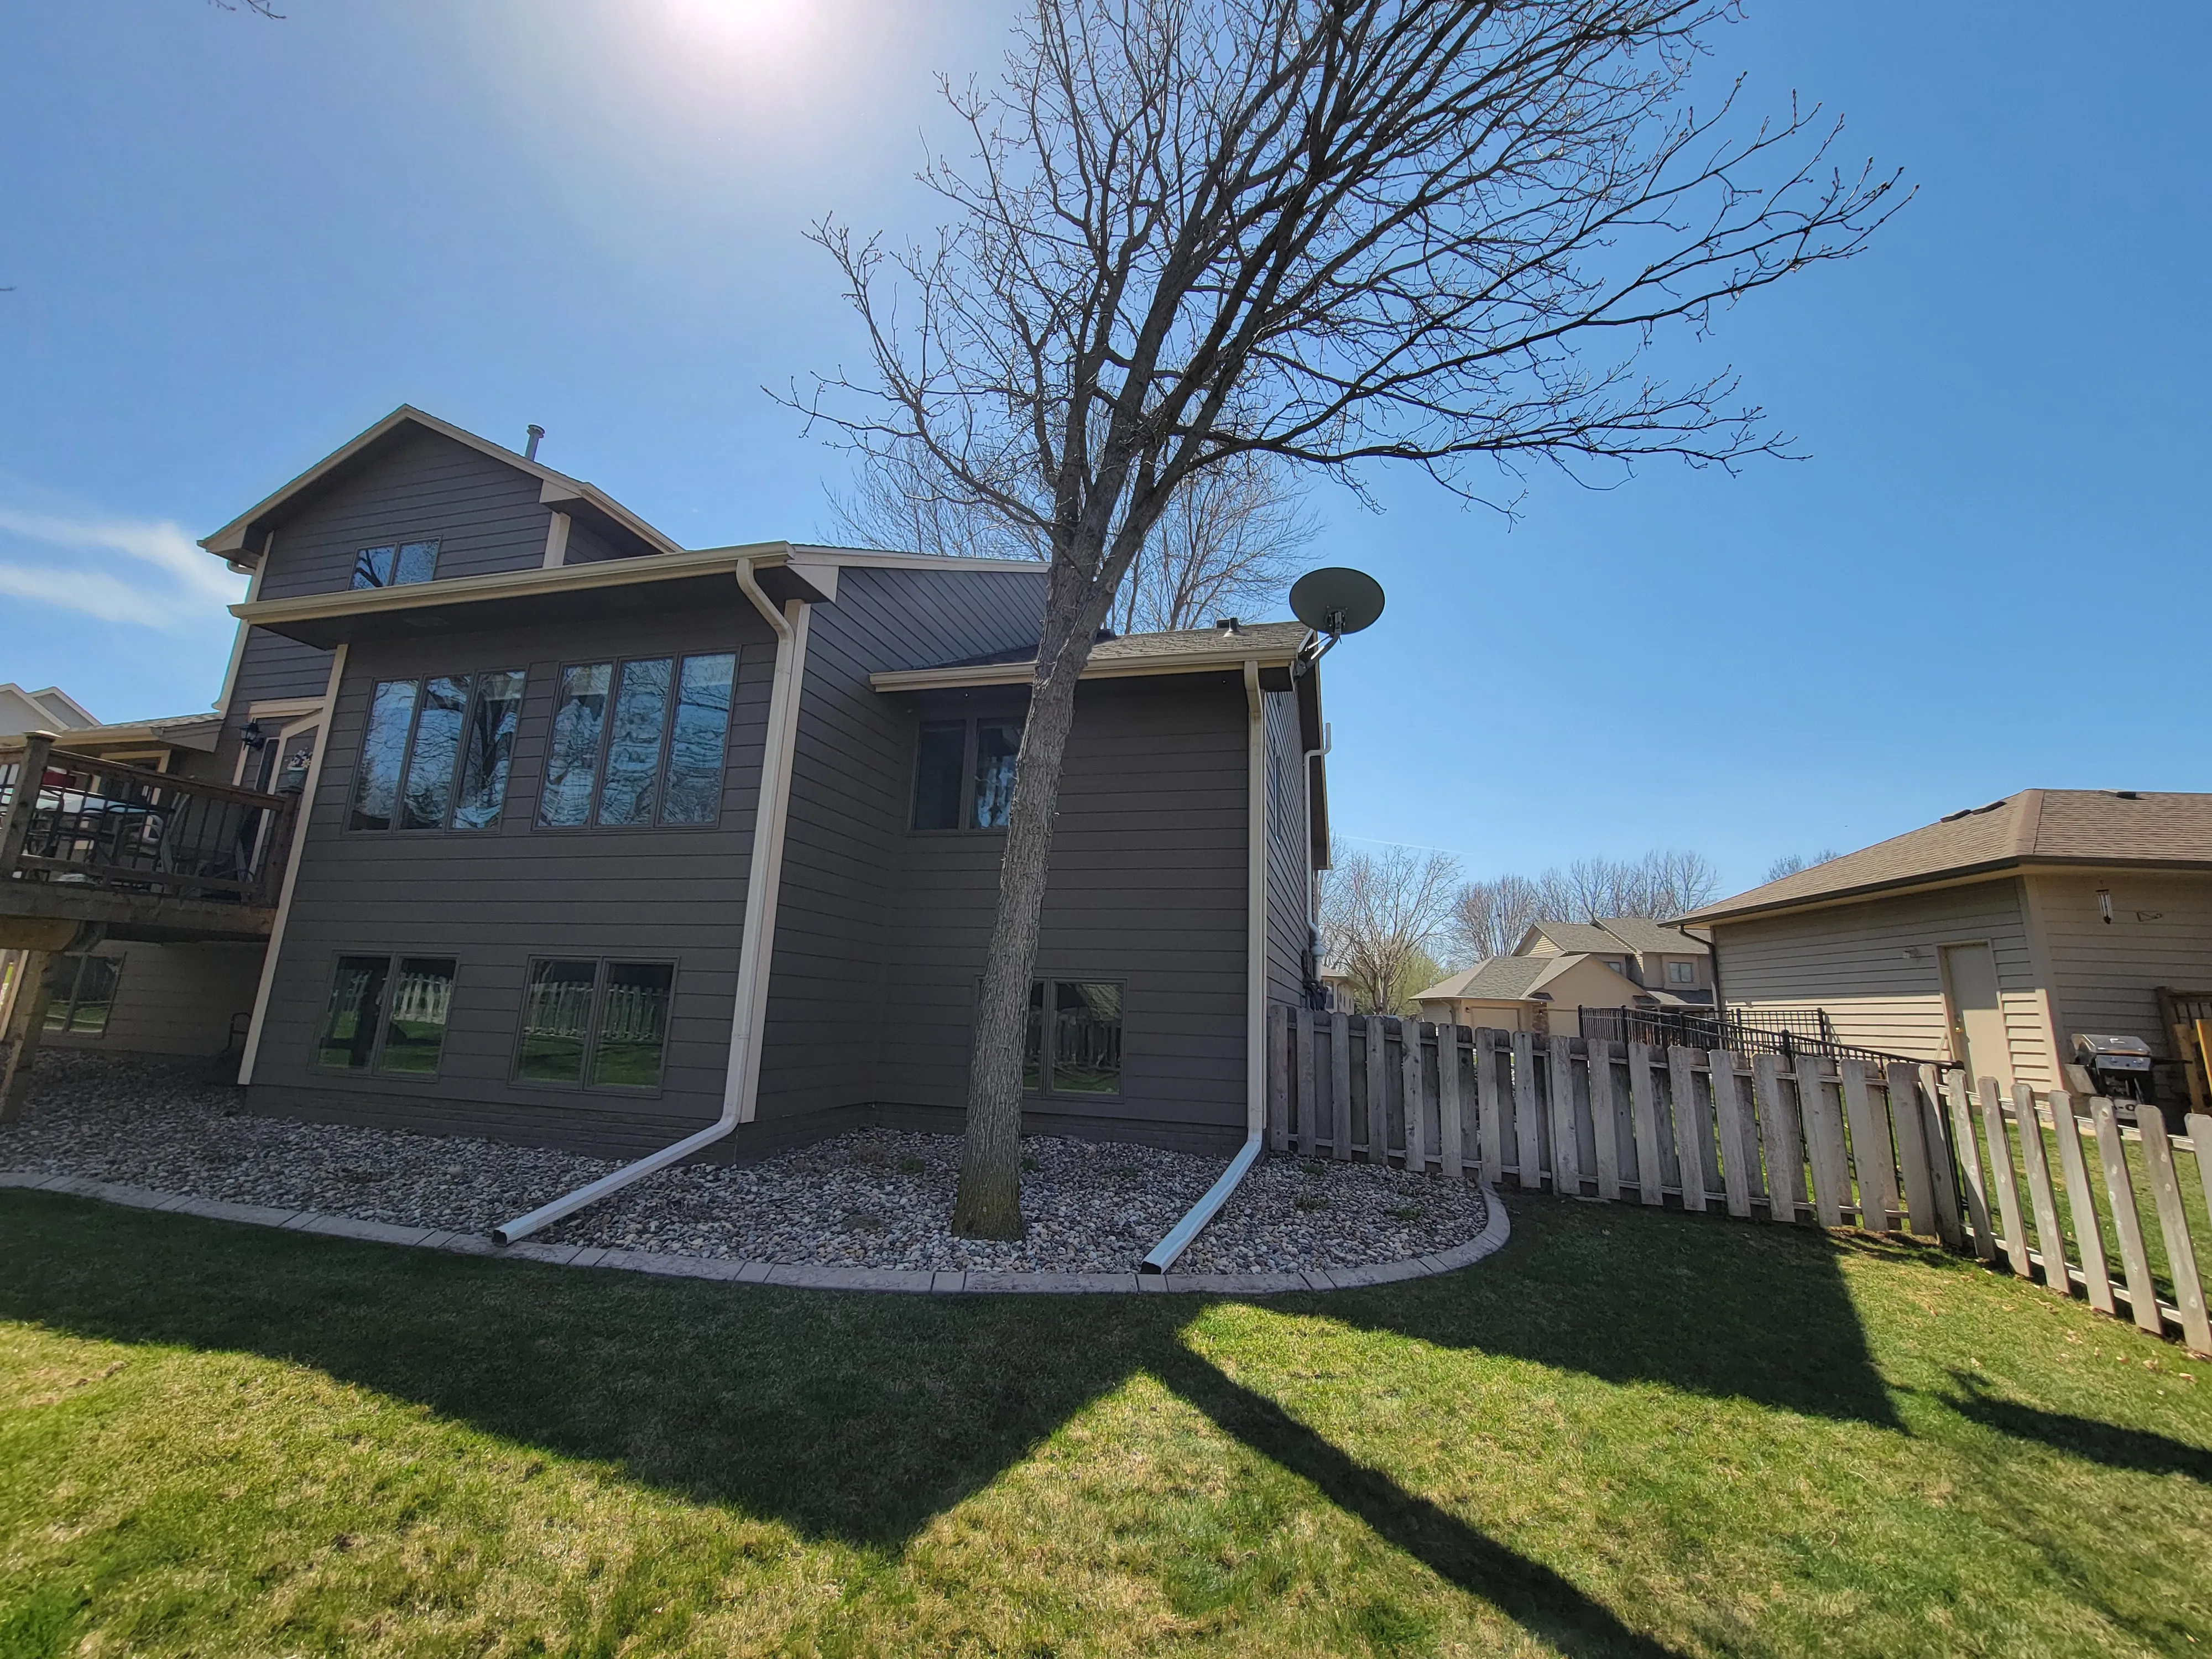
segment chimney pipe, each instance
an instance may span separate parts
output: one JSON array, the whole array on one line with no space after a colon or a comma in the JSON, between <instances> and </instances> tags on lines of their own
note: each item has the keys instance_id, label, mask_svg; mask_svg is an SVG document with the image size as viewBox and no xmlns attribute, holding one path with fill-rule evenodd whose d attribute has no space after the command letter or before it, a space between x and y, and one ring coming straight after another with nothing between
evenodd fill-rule
<instances>
[{"instance_id":1,"label":"chimney pipe","mask_svg":"<svg viewBox=\"0 0 2212 1659\"><path fill-rule=\"evenodd\" d=\"M525 453L526 459L534 460L541 441L544 434L544 428L532 422L526 428L527 438Z\"/></svg>"}]
</instances>

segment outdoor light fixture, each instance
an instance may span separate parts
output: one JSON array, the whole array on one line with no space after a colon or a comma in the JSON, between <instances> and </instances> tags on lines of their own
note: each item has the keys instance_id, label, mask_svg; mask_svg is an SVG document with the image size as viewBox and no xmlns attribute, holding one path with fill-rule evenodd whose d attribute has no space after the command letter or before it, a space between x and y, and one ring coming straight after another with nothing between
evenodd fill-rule
<instances>
[{"instance_id":1,"label":"outdoor light fixture","mask_svg":"<svg viewBox=\"0 0 2212 1659\"><path fill-rule=\"evenodd\" d=\"M258 720L249 720L243 729L241 734L242 745L249 750L258 751L269 739Z\"/></svg>"}]
</instances>

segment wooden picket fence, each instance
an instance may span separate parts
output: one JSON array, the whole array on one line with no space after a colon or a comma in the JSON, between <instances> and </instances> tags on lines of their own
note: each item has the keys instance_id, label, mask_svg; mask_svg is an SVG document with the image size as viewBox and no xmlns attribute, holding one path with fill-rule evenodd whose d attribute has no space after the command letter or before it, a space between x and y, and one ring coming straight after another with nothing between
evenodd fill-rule
<instances>
[{"instance_id":1,"label":"wooden picket fence","mask_svg":"<svg viewBox=\"0 0 2212 1659\"><path fill-rule=\"evenodd\" d=\"M1963 1073L1925 1064L1756 1056L1276 1007L1269 1017L1268 1134L1270 1151L1316 1159L1369 1161L1588 1198L1706 1211L1718 1203L1733 1217L1927 1235L2070 1296L2077 1286L2103 1312L2125 1299L2136 1325L2160 1334L2171 1322L2192 1351L2212 1354L2212 1340L2172 1146L2155 1111L2141 1114L2140 1145L2175 1297L2160 1303L2145 1247L2124 1135L2111 1103L2051 1093L2045 1110L2025 1085L2007 1103L1993 1079L1969 1092ZM2077 1108L2086 1110L2124 1274L2112 1281ZM2191 1115L2191 1146L2212 1211L2212 1116ZM2054 1138L2075 1244L2069 1261L2045 1140ZM2037 1232L2031 1249L2022 1216L2022 1176Z\"/></svg>"}]
</instances>

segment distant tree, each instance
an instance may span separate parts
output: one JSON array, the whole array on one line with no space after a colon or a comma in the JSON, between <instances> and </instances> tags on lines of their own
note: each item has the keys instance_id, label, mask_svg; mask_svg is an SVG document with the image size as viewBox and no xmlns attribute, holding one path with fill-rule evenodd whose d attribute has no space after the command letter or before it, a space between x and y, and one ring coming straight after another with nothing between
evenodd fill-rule
<instances>
[{"instance_id":1,"label":"distant tree","mask_svg":"<svg viewBox=\"0 0 2212 1659\"><path fill-rule=\"evenodd\" d=\"M1448 926L1460 866L1449 854L1394 847L1379 853L1346 851L1339 845L1322 880L1320 919L1326 951L1350 981L1358 1011L1392 1013L1440 975L1431 953Z\"/></svg>"},{"instance_id":2,"label":"distant tree","mask_svg":"<svg viewBox=\"0 0 2212 1659\"><path fill-rule=\"evenodd\" d=\"M1453 960L1462 963L1511 952L1531 924L1541 921L1589 922L1628 915L1670 921L1717 896L1720 885L1717 870L1702 854L1685 850L1664 850L1631 861L1594 858L1547 869L1533 878L1512 874L1464 884L1452 896L1446 937Z\"/></svg>"},{"instance_id":3,"label":"distant tree","mask_svg":"<svg viewBox=\"0 0 2212 1659\"><path fill-rule=\"evenodd\" d=\"M1516 500L1526 470L1548 462L1577 477L1663 455L1723 466L1787 446L1724 368L1668 383L1644 356L1662 331L1701 337L1716 311L1801 270L1855 253L1899 200L1893 179L1832 161L1837 128L1802 110L1755 127L1738 118L1732 94L1693 109L1690 87L1708 36L1735 13L1729 0L1029 0L997 88L946 88L969 151L924 172L950 212L936 238L896 251L833 222L818 227L867 338L868 373L825 377L792 401L867 454L925 453L960 507L996 515L1050 553L1046 596L974 1030L967 1125L951 1226L964 1237L1018 1237L1022 1054L1057 803L1079 681L1137 556L1194 477L1261 454L1365 489L1370 463L1408 464L1467 498Z\"/></svg>"},{"instance_id":4,"label":"distant tree","mask_svg":"<svg viewBox=\"0 0 2212 1659\"><path fill-rule=\"evenodd\" d=\"M1768 883L1780 880L1809 868L1831 861L1840 855L1837 851L1825 848L1808 858L1794 853L1776 858L1767 868L1764 880Z\"/></svg>"},{"instance_id":5,"label":"distant tree","mask_svg":"<svg viewBox=\"0 0 2212 1659\"><path fill-rule=\"evenodd\" d=\"M262 16L271 19L282 19L284 15L273 9L272 0L210 0L210 3L222 10L237 11L242 7Z\"/></svg>"},{"instance_id":6,"label":"distant tree","mask_svg":"<svg viewBox=\"0 0 2212 1659\"><path fill-rule=\"evenodd\" d=\"M1510 954L1532 923L1542 917L1542 891L1536 882L1510 873L1491 881L1471 882L1462 885L1452 897L1447 947L1455 964L1465 966L1482 959Z\"/></svg>"}]
</instances>

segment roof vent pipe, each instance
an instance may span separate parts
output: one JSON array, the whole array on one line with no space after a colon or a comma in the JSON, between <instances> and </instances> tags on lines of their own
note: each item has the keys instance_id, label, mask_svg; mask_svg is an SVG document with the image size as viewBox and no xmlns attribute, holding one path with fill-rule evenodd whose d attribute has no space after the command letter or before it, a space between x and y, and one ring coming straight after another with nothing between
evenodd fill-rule
<instances>
[{"instance_id":1,"label":"roof vent pipe","mask_svg":"<svg viewBox=\"0 0 2212 1659\"><path fill-rule=\"evenodd\" d=\"M534 460L541 441L544 434L544 428L532 422L526 428L526 459Z\"/></svg>"}]
</instances>

